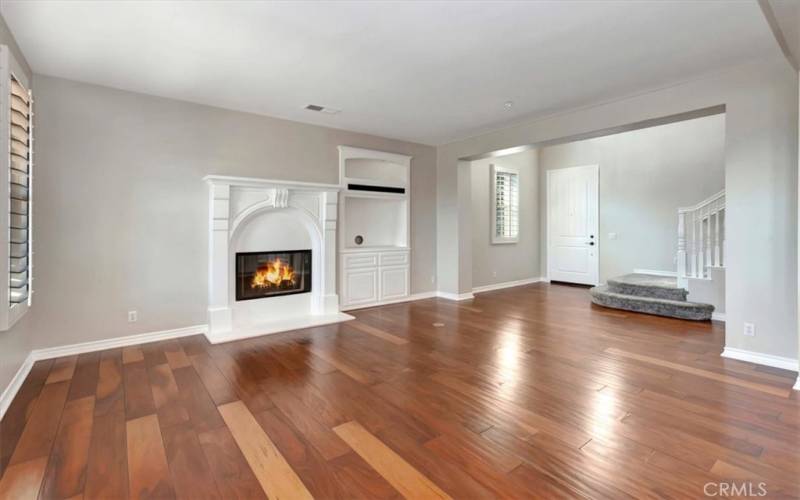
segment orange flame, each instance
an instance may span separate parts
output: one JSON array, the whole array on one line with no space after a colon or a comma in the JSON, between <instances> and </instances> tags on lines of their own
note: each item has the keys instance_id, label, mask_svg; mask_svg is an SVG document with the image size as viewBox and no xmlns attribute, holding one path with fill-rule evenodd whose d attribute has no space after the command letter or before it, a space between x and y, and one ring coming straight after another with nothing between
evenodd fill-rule
<instances>
[{"instance_id":1,"label":"orange flame","mask_svg":"<svg viewBox=\"0 0 800 500\"><path fill-rule=\"evenodd\" d=\"M273 261L269 261L266 265L258 267L251 282L251 288L267 288L280 287L285 283L288 285L293 284L295 280L295 276L293 268L278 258Z\"/></svg>"}]
</instances>

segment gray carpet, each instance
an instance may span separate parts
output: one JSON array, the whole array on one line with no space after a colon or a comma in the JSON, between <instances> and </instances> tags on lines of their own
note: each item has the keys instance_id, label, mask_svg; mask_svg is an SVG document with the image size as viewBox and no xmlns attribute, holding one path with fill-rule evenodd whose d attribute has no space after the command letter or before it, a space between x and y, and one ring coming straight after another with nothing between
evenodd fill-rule
<instances>
[{"instance_id":1,"label":"gray carpet","mask_svg":"<svg viewBox=\"0 0 800 500\"><path fill-rule=\"evenodd\" d=\"M676 301L686 301L688 293L686 289L677 287L677 277L669 277L653 275L633 273L613 278L607 280L607 284L610 290L616 293L627 295L631 295L655 298L659 298Z\"/></svg>"},{"instance_id":2,"label":"gray carpet","mask_svg":"<svg viewBox=\"0 0 800 500\"><path fill-rule=\"evenodd\" d=\"M676 278L642 274L628 274L608 280L608 285L595 287L590 290L593 303L606 307L636 312L691 320L704 321L710 320L714 309L713 305L686 301L688 291L678 287Z\"/></svg>"}]
</instances>

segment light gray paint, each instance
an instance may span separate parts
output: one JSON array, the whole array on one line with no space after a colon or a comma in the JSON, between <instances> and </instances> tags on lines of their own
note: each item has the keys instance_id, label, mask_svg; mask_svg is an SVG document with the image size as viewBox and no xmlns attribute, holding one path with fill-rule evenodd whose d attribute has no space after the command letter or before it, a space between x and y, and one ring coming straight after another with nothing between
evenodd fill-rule
<instances>
[{"instance_id":1,"label":"light gray paint","mask_svg":"<svg viewBox=\"0 0 800 500\"><path fill-rule=\"evenodd\" d=\"M31 333L29 328L30 312L8 331L0 332L0 395L5 389L24 361L31 349L32 341ZM4 19L0 16L0 44L8 45L17 62L22 67L11 70L21 71L23 76L30 82L32 76L29 67L14 38L7 26ZM38 152L38 143L35 148Z\"/></svg>"},{"instance_id":2,"label":"light gray paint","mask_svg":"<svg viewBox=\"0 0 800 500\"><path fill-rule=\"evenodd\" d=\"M36 73L344 129L435 144L479 134L526 119L668 85L770 54L775 42L754 1L624 1L620 0L522 1L316 1L294 2L260 1L3 1L0 6ZM344 110L335 116L303 110L310 102ZM516 104L509 110L502 104L509 99Z\"/></svg>"},{"instance_id":3,"label":"light gray paint","mask_svg":"<svg viewBox=\"0 0 800 500\"><path fill-rule=\"evenodd\" d=\"M765 19L769 25L778 44L789 62L796 70L800 70L800 3L795 0L759 0L759 4L762 10Z\"/></svg>"},{"instance_id":4,"label":"light gray paint","mask_svg":"<svg viewBox=\"0 0 800 500\"><path fill-rule=\"evenodd\" d=\"M473 161L471 165L472 271L473 288L481 286L540 277L539 256L539 170L536 149L502 157ZM519 173L520 191L520 234L518 243L508 244L491 244L491 164L517 169Z\"/></svg>"},{"instance_id":5,"label":"light gray paint","mask_svg":"<svg viewBox=\"0 0 800 500\"><path fill-rule=\"evenodd\" d=\"M798 353L797 316L797 207L798 76L775 46L774 56L669 88L525 123L498 131L439 147L437 152L438 232L439 252L438 261L439 289L452 294L471 289L471 234L462 214L469 212L468 193L459 192L461 158L522 145L532 145L641 121L719 105L726 105L725 178L728 208L727 231L728 263L726 299L726 346L792 358ZM756 337L746 337L742 334L744 322L756 323ZM449 252L446 259L441 253L445 247Z\"/></svg>"},{"instance_id":6,"label":"light gray paint","mask_svg":"<svg viewBox=\"0 0 800 500\"><path fill-rule=\"evenodd\" d=\"M412 293L435 290L431 278L435 273L435 149L431 147L231 111L36 75L38 117L37 130L37 196L34 204L36 272L34 308L35 349L205 323L207 302L208 197L203 175L216 174L329 183L338 183L338 145L347 145L412 155L411 195ZM127 323L127 310L138 309L139 323Z\"/></svg>"},{"instance_id":7,"label":"light gray paint","mask_svg":"<svg viewBox=\"0 0 800 500\"><path fill-rule=\"evenodd\" d=\"M542 227L545 227L547 202L546 177L547 170L594 164L599 164L600 217L599 240L601 282L640 269L674 272L677 247L677 208L696 204L724 188L725 119L723 114L543 148L539 150L540 181L542 202ZM546 270L547 236L542 232L542 268ZM616 233L617 239L611 240L608 233Z\"/></svg>"}]
</instances>

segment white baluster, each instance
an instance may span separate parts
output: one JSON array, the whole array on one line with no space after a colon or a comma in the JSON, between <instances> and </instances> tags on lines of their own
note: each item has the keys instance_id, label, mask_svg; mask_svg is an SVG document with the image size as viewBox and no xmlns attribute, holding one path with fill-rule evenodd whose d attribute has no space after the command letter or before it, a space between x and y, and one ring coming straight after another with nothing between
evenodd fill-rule
<instances>
[{"instance_id":1,"label":"white baluster","mask_svg":"<svg viewBox=\"0 0 800 500\"><path fill-rule=\"evenodd\" d=\"M706 208L706 220L705 224L706 228L706 264L703 268L703 276L705 276L708 270L706 268L714 265L711 259L711 250L713 243L711 228L711 209L712 205L708 205Z\"/></svg>"},{"instance_id":2,"label":"white baluster","mask_svg":"<svg viewBox=\"0 0 800 500\"><path fill-rule=\"evenodd\" d=\"M726 237L727 233L726 229L727 223L727 211L726 206L723 206L722 215L721 238L721 244L720 248L721 252L720 266L726 266L727 254Z\"/></svg>"},{"instance_id":3,"label":"white baluster","mask_svg":"<svg viewBox=\"0 0 800 500\"><path fill-rule=\"evenodd\" d=\"M720 241L720 209L718 206L715 212L715 224L714 247L714 266L721 266Z\"/></svg>"},{"instance_id":4,"label":"white baluster","mask_svg":"<svg viewBox=\"0 0 800 500\"><path fill-rule=\"evenodd\" d=\"M689 257L691 264L691 269L692 277L695 278L697 277L697 214L694 212L692 212L692 238L691 245L689 248Z\"/></svg>"},{"instance_id":5,"label":"white baluster","mask_svg":"<svg viewBox=\"0 0 800 500\"><path fill-rule=\"evenodd\" d=\"M678 237L677 260L677 273L679 286L685 286L686 282L686 268L687 261L685 224L686 214L679 211L678 216Z\"/></svg>"},{"instance_id":6,"label":"white baluster","mask_svg":"<svg viewBox=\"0 0 800 500\"><path fill-rule=\"evenodd\" d=\"M725 243L726 235L725 231L726 219L725 193L723 191L694 206L678 209L678 254L677 258L679 285L681 278L703 278L708 276L707 268L713 266L723 266L726 258ZM686 224L692 224L690 229Z\"/></svg>"},{"instance_id":7,"label":"white baluster","mask_svg":"<svg viewBox=\"0 0 800 500\"><path fill-rule=\"evenodd\" d=\"M695 276L700 278L704 277L704 273L705 265L704 267L705 247L705 236L704 223L703 212L702 207L698 212L699 225L698 244L698 272Z\"/></svg>"}]
</instances>

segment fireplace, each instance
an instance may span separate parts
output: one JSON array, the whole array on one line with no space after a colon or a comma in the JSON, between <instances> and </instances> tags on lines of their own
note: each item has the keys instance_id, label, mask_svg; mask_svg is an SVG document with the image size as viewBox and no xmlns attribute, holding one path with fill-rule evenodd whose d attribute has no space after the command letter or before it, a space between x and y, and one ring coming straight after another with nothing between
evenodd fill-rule
<instances>
[{"instance_id":1,"label":"fireplace","mask_svg":"<svg viewBox=\"0 0 800 500\"><path fill-rule=\"evenodd\" d=\"M338 185L296 183L238 177L206 176L204 180L209 184L209 271L208 340L214 344L239 339L346 321L353 317L340 312L336 289ZM270 258L280 258L280 275L276 269L268 277ZM289 274L293 279L282 279Z\"/></svg>"},{"instance_id":2,"label":"fireplace","mask_svg":"<svg viewBox=\"0 0 800 500\"><path fill-rule=\"evenodd\" d=\"M311 292L312 250L294 250L288 251L254 252L236 253L236 300L240 301Z\"/></svg>"}]
</instances>

